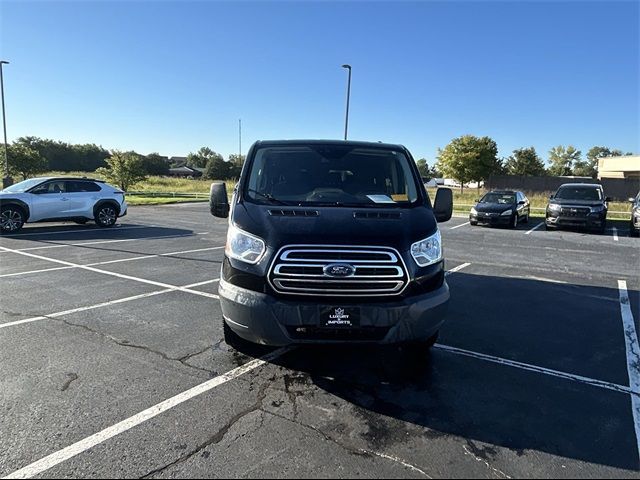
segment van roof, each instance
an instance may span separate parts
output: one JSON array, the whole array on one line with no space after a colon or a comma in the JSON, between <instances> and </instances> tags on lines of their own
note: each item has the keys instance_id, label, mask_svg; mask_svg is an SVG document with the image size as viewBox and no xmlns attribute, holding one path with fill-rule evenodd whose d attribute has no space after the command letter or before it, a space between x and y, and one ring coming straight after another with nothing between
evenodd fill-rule
<instances>
[{"instance_id":1,"label":"van roof","mask_svg":"<svg viewBox=\"0 0 640 480\"><path fill-rule=\"evenodd\" d=\"M254 143L256 146L265 147L271 146L302 145L344 145L358 147L392 149L401 150L405 150L405 146L398 144L393 144L378 142L343 140L332 140L310 139L289 139L287 140L260 140Z\"/></svg>"}]
</instances>

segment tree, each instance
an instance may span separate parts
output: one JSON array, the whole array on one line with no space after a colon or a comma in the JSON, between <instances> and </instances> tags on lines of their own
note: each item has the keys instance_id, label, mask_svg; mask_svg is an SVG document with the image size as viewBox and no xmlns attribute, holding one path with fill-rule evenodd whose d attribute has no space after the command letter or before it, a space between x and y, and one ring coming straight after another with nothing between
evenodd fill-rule
<instances>
[{"instance_id":1,"label":"tree","mask_svg":"<svg viewBox=\"0 0 640 480\"><path fill-rule=\"evenodd\" d=\"M520 148L513 151L513 154L506 159L505 164L506 173L510 175L533 176L543 175L545 172L545 168L544 163L532 146L528 148Z\"/></svg>"},{"instance_id":2,"label":"tree","mask_svg":"<svg viewBox=\"0 0 640 480\"><path fill-rule=\"evenodd\" d=\"M96 173L103 175L108 179L108 181L117 185L125 192L134 184L145 179L146 177L141 156L134 152L122 152L114 150L110 158L106 159L107 167L99 168Z\"/></svg>"},{"instance_id":3,"label":"tree","mask_svg":"<svg viewBox=\"0 0 640 480\"><path fill-rule=\"evenodd\" d=\"M622 151L616 149L612 150L607 147L599 146L593 146L587 153L585 161L580 160L575 163L574 170L574 175L587 176L597 179L598 165L599 158L617 156L622 156Z\"/></svg>"},{"instance_id":4,"label":"tree","mask_svg":"<svg viewBox=\"0 0 640 480\"><path fill-rule=\"evenodd\" d=\"M8 153L9 170L12 175L20 174L24 181L33 175L46 171L48 166L45 158L41 156L38 151L26 145L17 143L8 146ZM4 172L4 157L1 165Z\"/></svg>"},{"instance_id":5,"label":"tree","mask_svg":"<svg viewBox=\"0 0 640 480\"><path fill-rule=\"evenodd\" d=\"M573 174L574 163L580 161L581 157L581 151L570 145L567 147L560 145L552 148L549 152L549 158L550 166L548 170L550 175L557 176L568 176Z\"/></svg>"},{"instance_id":6,"label":"tree","mask_svg":"<svg viewBox=\"0 0 640 480\"><path fill-rule=\"evenodd\" d=\"M193 168L205 168L210 160L214 158L218 158L221 160L223 160L222 156L214 151L207 147L202 147L195 153L190 153L187 157L186 165Z\"/></svg>"},{"instance_id":7,"label":"tree","mask_svg":"<svg viewBox=\"0 0 640 480\"><path fill-rule=\"evenodd\" d=\"M427 159L422 158L416 161L416 163L421 177L426 178L430 177L430 173L429 168L427 163Z\"/></svg>"},{"instance_id":8,"label":"tree","mask_svg":"<svg viewBox=\"0 0 640 480\"><path fill-rule=\"evenodd\" d=\"M169 171L169 166L166 158L154 152L150 154L143 157L142 160L143 168L146 173L150 175L167 175Z\"/></svg>"},{"instance_id":9,"label":"tree","mask_svg":"<svg viewBox=\"0 0 640 480\"><path fill-rule=\"evenodd\" d=\"M478 182L485 180L493 173L501 172L502 166L497 156L497 146L494 140L488 137L478 137L471 135L466 135L453 139L443 150L439 150L437 168L444 176L452 178L460 182L462 191L465 183L474 180Z\"/></svg>"},{"instance_id":10,"label":"tree","mask_svg":"<svg viewBox=\"0 0 640 480\"><path fill-rule=\"evenodd\" d=\"M224 161L220 154L210 159L207 164L203 175L205 179L216 180L225 180L229 178L229 163Z\"/></svg>"},{"instance_id":11,"label":"tree","mask_svg":"<svg viewBox=\"0 0 640 480\"><path fill-rule=\"evenodd\" d=\"M240 167L242 167L243 166L246 159L247 158L243 155L235 154L230 154L228 160L229 162Z\"/></svg>"}]
</instances>

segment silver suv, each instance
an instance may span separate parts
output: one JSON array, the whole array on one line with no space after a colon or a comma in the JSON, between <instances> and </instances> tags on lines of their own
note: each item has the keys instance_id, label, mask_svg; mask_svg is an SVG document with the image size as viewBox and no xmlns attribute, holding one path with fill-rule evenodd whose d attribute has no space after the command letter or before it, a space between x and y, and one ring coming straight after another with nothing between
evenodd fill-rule
<instances>
[{"instance_id":1,"label":"silver suv","mask_svg":"<svg viewBox=\"0 0 640 480\"><path fill-rule=\"evenodd\" d=\"M42 177L25 180L0 191L0 233L14 233L21 229L24 223L58 221L74 221L81 225L93 219L99 227L112 227L118 218L127 214L127 205L124 192L99 180L84 178L54 177Z\"/></svg>"}]
</instances>

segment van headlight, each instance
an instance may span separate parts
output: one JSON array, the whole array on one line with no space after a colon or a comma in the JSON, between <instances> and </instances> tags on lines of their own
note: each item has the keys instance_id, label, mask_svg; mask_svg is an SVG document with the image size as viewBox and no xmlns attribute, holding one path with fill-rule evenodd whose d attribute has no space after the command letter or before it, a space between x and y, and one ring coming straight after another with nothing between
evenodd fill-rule
<instances>
[{"instance_id":1,"label":"van headlight","mask_svg":"<svg viewBox=\"0 0 640 480\"><path fill-rule=\"evenodd\" d=\"M420 267L424 267L440 261L442 258L442 250L441 235L438 228L433 235L425 239L411 245L411 254L415 261Z\"/></svg>"},{"instance_id":2,"label":"van headlight","mask_svg":"<svg viewBox=\"0 0 640 480\"><path fill-rule=\"evenodd\" d=\"M256 264L262 257L266 250L266 246L263 240L240 229L230 223L228 231L225 252L229 257L251 264Z\"/></svg>"}]
</instances>

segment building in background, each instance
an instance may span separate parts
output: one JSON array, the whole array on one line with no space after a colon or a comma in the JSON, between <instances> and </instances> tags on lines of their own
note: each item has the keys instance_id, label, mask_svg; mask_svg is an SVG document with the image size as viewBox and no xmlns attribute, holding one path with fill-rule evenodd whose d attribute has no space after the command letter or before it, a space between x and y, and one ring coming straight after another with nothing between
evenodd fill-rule
<instances>
[{"instance_id":1,"label":"building in background","mask_svg":"<svg viewBox=\"0 0 640 480\"><path fill-rule=\"evenodd\" d=\"M631 179L636 179L640 180L640 155L629 155L627 156L603 157L598 160L598 179L608 178Z\"/></svg>"}]
</instances>

